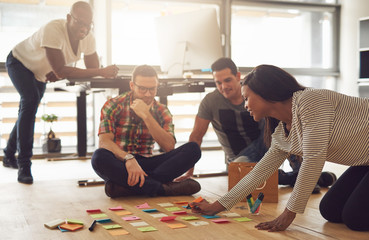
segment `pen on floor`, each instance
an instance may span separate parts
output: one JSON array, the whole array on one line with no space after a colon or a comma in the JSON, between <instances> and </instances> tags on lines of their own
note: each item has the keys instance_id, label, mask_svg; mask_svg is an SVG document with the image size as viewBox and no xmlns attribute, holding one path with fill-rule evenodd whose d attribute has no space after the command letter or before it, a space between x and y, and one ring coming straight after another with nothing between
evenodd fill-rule
<instances>
[{"instance_id":1,"label":"pen on floor","mask_svg":"<svg viewBox=\"0 0 369 240\"><path fill-rule=\"evenodd\" d=\"M252 212L250 213L255 213L258 208L260 205L264 197L264 194L260 192L257 199L256 198L255 202L250 210Z\"/></svg>"},{"instance_id":2,"label":"pen on floor","mask_svg":"<svg viewBox=\"0 0 369 240\"><path fill-rule=\"evenodd\" d=\"M89 228L89 231L93 231L94 228L96 224L96 220L95 219Z\"/></svg>"}]
</instances>

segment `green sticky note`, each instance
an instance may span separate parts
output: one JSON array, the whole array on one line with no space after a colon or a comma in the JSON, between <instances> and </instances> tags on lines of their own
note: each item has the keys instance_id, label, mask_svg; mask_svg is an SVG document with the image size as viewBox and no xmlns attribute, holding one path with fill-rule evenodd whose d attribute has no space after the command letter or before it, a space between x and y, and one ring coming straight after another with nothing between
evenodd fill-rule
<instances>
[{"instance_id":1,"label":"green sticky note","mask_svg":"<svg viewBox=\"0 0 369 240\"><path fill-rule=\"evenodd\" d=\"M67 219L67 221L66 219L67 223L73 224L84 225L84 223L82 221L73 219Z\"/></svg>"},{"instance_id":2,"label":"green sticky note","mask_svg":"<svg viewBox=\"0 0 369 240\"><path fill-rule=\"evenodd\" d=\"M164 208L168 211L170 212L177 211L183 210L181 208L177 207L170 207L168 208Z\"/></svg>"},{"instance_id":3,"label":"green sticky note","mask_svg":"<svg viewBox=\"0 0 369 240\"><path fill-rule=\"evenodd\" d=\"M112 224L114 225L103 225L103 228L108 229L106 230L115 229L121 228L123 227L117 224Z\"/></svg>"},{"instance_id":4,"label":"green sticky note","mask_svg":"<svg viewBox=\"0 0 369 240\"><path fill-rule=\"evenodd\" d=\"M251 221L253 220L246 217L243 217L239 218L235 218L233 219L239 222L246 222Z\"/></svg>"},{"instance_id":5,"label":"green sticky note","mask_svg":"<svg viewBox=\"0 0 369 240\"><path fill-rule=\"evenodd\" d=\"M157 229L151 226L147 227L143 227L137 228L139 231L144 232L157 231Z\"/></svg>"},{"instance_id":6,"label":"green sticky note","mask_svg":"<svg viewBox=\"0 0 369 240\"><path fill-rule=\"evenodd\" d=\"M180 218L186 221L194 220L198 220L199 218L200 217L192 216L185 216L187 217L182 217Z\"/></svg>"},{"instance_id":7,"label":"green sticky note","mask_svg":"<svg viewBox=\"0 0 369 240\"><path fill-rule=\"evenodd\" d=\"M100 213L102 214L91 214L90 216L93 218L107 218L108 216L104 213Z\"/></svg>"}]
</instances>

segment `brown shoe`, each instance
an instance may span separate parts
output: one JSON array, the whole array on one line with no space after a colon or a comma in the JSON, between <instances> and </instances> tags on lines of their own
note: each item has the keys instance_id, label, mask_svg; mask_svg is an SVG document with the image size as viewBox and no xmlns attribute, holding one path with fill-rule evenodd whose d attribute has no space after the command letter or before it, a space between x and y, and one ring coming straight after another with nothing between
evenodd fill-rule
<instances>
[{"instance_id":1,"label":"brown shoe","mask_svg":"<svg viewBox=\"0 0 369 240\"><path fill-rule=\"evenodd\" d=\"M196 181L192 179L186 179L186 180L179 182L171 182L164 184L163 185L163 186L165 193L166 196L170 196L187 195L191 195L196 193L200 191L202 189L201 188L200 184Z\"/></svg>"},{"instance_id":2,"label":"brown shoe","mask_svg":"<svg viewBox=\"0 0 369 240\"><path fill-rule=\"evenodd\" d=\"M133 190L129 189L126 187L118 185L109 180L105 183L105 192L107 196L113 198L126 196L130 196L137 195Z\"/></svg>"}]
</instances>

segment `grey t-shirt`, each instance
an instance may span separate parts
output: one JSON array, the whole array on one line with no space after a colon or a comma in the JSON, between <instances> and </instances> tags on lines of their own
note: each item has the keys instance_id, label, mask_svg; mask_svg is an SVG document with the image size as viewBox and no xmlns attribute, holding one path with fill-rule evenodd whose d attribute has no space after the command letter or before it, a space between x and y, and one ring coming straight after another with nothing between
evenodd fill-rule
<instances>
[{"instance_id":1,"label":"grey t-shirt","mask_svg":"<svg viewBox=\"0 0 369 240\"><path fill-rule=\"evenodd\" d=\"M253 120L253 119L244 107L244 102L239 105L234 105L227 100L217 89L206 95L200 104L197 116L210 121L217 135L219 141L228 159L234 158L238 153L249 145L253 141L259 137L260 133L259 124Z\"/></svg>"}]
</instances>

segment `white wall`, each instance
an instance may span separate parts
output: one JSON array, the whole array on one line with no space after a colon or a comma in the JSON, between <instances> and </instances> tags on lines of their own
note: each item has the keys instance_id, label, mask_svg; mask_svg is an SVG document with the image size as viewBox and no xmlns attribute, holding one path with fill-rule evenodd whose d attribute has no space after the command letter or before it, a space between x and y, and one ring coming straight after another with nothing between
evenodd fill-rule
<instances>
[{"instance_id":1,"label":"white wall","mask_svg":"<svg viewBox=\"0 0 369 240\"><path fill-rule=\"evenodd\" d=\"M359 19L363 17L369 17L369 0L341 0L341 26L340 30L341 34L340 41L340 62L341 78L338 84L338 91L349 95L358 96L357 82L359 74L359 67L358 38L359 34L358 29L359 24L358 23Z\"/></svg>"}]
</instances>

